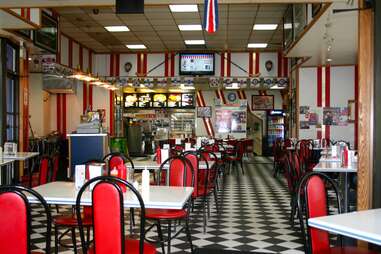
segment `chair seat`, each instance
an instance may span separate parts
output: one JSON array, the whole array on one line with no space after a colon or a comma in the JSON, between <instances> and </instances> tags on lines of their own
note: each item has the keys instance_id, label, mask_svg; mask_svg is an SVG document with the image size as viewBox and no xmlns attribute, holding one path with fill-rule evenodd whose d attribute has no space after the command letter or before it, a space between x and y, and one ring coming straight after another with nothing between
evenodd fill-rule
<instances>
[{"instance_id":1,"label":"chair seat","mask_svg":"<svg viewBox=\"0 0 381 254\"><path fill-rule=\"evenodd\" d=\"M316 254L376 254L379 252L374 252L374 251L361 248L353 247L333 247L328 250L327 250L316 252Z\"/></svg>"},{"instance_id":2,"label":"chair seat","mask_svg":"<svg viewBox=\"0 0 381 254\"><path fill-rule=\"evenodd\" d=\"M226 160L229 161L237 161L241 160L237 157L233 156L230 156L226 157Z\"/></svg>"},{"instance_id":3,"label":"chair seat","mask_svg":"<svg viewBox=\"0 0 381 254\"><path fill-rule=\"evenodd\" d=\"M74 226L78 226L78 222L76 216L73 214L69 215L62 215L54 216L53 219L53 224L64 226L70 226L68 227ZM91 218L88 216L82 217L84 226L91 226L92 224L92 218Z\"/></svg>"},{"instance_id":4,"label":"chair seat","mask_svg":"<svg viewBox=\"0 0 381 254\"><path fill-rule=\"evenodd\" d=\"M167 209L146 209L145 216L148 219L178 219L185 218L187 215L187 211L184 209L179 210Z\"/></svg>"},{"instance_id":5,"label":"chair seat","mask_svg":"<svg viewBox=\"0 0 381 254\"><path fill-rule=\"evenodd\" d=\"M126 238L125 241L125 253L132 254L139 253L139 240L129 239L131 238ZM144 249L143 253L146 254L156 254L156 248L152 245L148 243L144 242ZM94 248L94 246L92 246L88 251L89 254L93 254L95 253Z\"/></svg>"}]
</instances>

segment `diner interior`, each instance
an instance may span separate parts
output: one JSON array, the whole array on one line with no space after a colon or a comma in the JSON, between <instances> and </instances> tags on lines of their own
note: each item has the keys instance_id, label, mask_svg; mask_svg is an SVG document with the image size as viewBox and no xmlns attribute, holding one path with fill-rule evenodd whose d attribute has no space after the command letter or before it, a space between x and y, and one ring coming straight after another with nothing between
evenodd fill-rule
<instances>
[{"instance_id":1,"label":"diner interior","mask_svg":"<svg viewBox=\"0 0 381 254\"><path fill-rule=\"evenodd\" d=\"M381 100L377 99L381 92L381 1L368 0L89 0L0 0L0 254L80 253L115 254L193 253L198 254L280 253L287 254L366 254L381 253L381 131Z\"/></svg>"}]
</instances>

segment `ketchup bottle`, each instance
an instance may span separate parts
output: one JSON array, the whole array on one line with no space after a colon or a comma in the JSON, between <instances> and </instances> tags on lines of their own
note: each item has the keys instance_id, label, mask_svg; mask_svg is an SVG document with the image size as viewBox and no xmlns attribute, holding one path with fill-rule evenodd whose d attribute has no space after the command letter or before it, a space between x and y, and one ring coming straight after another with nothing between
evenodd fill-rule
<instances>
[{"instance_id":1,"label":"ketchup bottle","mask_svg":"<svg viewBox=\"0 0 381 254\"><path fill-rule=\"evenodd\" d=\"M343 153L343 157L345 158L343 158L344 166L348 166L348 148L345 146Z\"/></svg>"},{"instance_id":2,"label":"ketchup bottle","mask_svg":"<svg viewBox=\"0 0 381 254\"><path fill-rule=\"evenodd\" d=\"M127 172L126 166L123 164L119 164L117 167L117 177L121 179L126 180ZM126 193L126 186L123 184L119 184L119 185L124 193L125 191Z\"/></svg>"},{"instance_id":3,"label":"ketchup bottle","mask_svg":"<svg viewBox=\"0 0 381 254\"><path fill-rule=\"evenodd\" d=\"M161 164L161 150L159 145L156 150L156 160L157 164Z\"/></svg>"}]
</instances>

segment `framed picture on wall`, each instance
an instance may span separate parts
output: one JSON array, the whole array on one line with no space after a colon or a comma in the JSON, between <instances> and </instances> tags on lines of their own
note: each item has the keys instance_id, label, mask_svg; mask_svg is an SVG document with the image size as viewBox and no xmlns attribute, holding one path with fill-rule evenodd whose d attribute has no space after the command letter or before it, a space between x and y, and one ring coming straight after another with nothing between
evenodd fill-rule
<instances>
[{"instance_id":1,"label":"framed picture on wall","mask_svg":"<svg viewBox=\"0 0 381 254\"><path fill-rule=\"evenodd\" d=\"M206 106L208 107L197 107L197 118L211 118L212 116L212 110L211 106Z\"/></svg>"},{"instance_id":2,"label":"framed picture on wall","mask_svg":"<svg viewBox=\"0 0 381 254\"><path fill-rule=\"evenodd\" d=\"M274 96L272 95L252 95L252 110L254 111L258 111L273 110L274 108Z\"/></svg>"}]
</instances>

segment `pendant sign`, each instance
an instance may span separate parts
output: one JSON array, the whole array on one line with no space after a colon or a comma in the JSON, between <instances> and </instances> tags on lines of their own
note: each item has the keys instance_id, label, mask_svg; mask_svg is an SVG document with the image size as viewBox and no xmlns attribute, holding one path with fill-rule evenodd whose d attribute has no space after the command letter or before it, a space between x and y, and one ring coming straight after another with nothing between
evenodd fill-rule
<instances>
[{"instance_id":1,"label":"pendant sign","mask_svg":"<svg viewBox=\"0 0 381 254\"><path fill-rule=\"evenodd\" d=\"M209 33L214 33L217 31L218 27L218 1L216 0L205 0L204 13L204 29Z\"/></svg>"}]
</instances>

